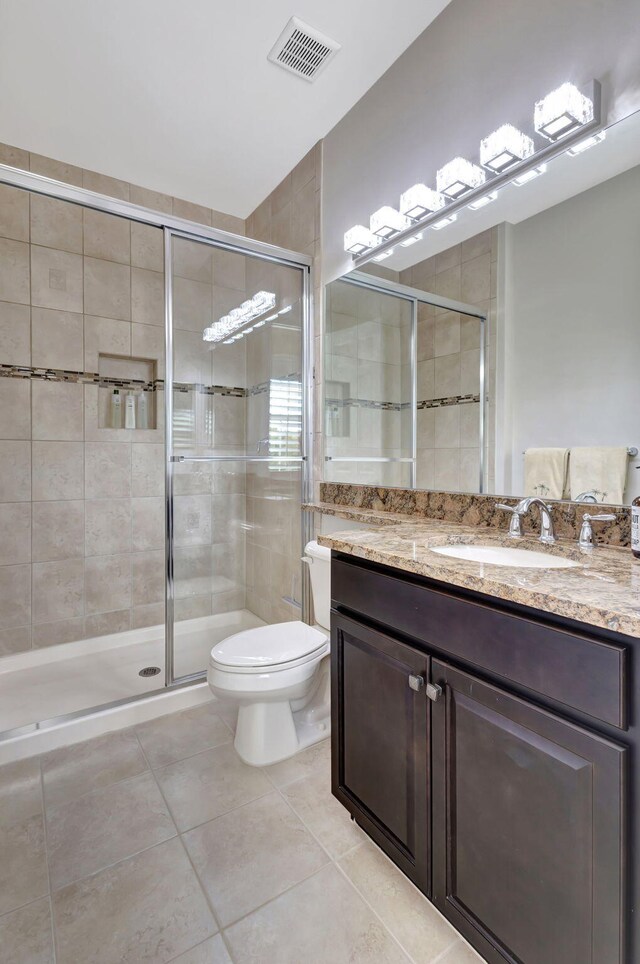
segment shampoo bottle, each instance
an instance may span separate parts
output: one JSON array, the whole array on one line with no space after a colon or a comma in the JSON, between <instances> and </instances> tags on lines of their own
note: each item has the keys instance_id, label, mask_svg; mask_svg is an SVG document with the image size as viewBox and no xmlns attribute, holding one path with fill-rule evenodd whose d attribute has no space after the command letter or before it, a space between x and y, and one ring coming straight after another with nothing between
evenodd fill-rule
<instances>
[{"instance_id":1,"label":"shampoo bottle","mask_svg":"<svg viewBox=\"0 0 640 964\"><path fill-rule=\"evenodd\" d=\"M135 429L136 425L136 416L135 397L133 393L128 393L126 398L125 407L125 429Z\"/></svg>"},{"instance_id":2,"label":"shampoo bottle","mask_svg":"<svg viewBox=\"0 0 640 964\"><path fill-rule=\"evenodd\" d=\"M122 426L122 398L118 389L115 389L111 395L110 406L110 426L115 429L120 429Z\"/></svg>"},{"instance_id":3,"label":"shampoo bottle","mask_svg":"<svg viewBox=\"0 0 640 964\"><path fill-rule=\"evenodd\" d=\"M138 429L148 429L149 425L148 422L148 403L147 394L143 391L137 394L136 402L137 400L136 413L136 421Z\"/></svg>"},{"instance_id":4,"label":"shampoo bottle","mask_svg":"<svg viewBox=\"0 0 640 964\"><path fill-rule=\"evenodd\" d=\"M636 497L631 504L631 549L634 557L640 559L640 497Z\"/></svg>"}]
</instances>

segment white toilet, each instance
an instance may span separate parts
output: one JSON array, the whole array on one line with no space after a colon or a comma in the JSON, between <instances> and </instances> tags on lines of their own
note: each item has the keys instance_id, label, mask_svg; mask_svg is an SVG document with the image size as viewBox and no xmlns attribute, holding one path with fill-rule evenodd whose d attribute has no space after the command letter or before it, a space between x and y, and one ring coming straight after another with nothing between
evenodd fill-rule
<instances>
[{"instance_id":1,"label":"white toilet","mask_svg":"<svg viewBox=\"0 0 640 964\"><path fill-rule=\"evenodd\" d=\"M240 703L234 747L243 761L254 766L263 766L283 760L328 736L330 732L330 679L329 674L330 628L330 550L313 541L306 545L304 561L309 565L316 623L313 628L300 621L281 623L247 630L226 638L212 649L208 669L208 682L215 695L222 699L235 699Z\"/></svg>"}]
</instances>

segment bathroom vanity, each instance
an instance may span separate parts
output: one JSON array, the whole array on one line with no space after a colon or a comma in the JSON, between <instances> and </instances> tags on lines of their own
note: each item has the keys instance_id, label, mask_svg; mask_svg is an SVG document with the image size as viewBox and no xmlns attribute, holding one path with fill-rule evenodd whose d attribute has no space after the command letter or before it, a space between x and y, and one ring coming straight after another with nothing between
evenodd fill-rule
<instances>
[{"instance_id":1,"label":"bathroom vanity","mask_svg":"<svg viewBox=\"0 0 640 964\"><path fill-rule=\"evenodd\" d=\"M630 964L640 959L640 936L635 911L640 884L635 842L640 791L636 772L640 615L633 605L636 570L628 551L605 549L581 554L574 546L553 550L580 563L572 569L540 572L447 559L431 551L435 543L473 541L472 528L422 521L422 525L386 528L375 533L347 532L319 537L332 551L332 690L333 792L360 825L490 964Z\"/></svg>"}]
</instances>

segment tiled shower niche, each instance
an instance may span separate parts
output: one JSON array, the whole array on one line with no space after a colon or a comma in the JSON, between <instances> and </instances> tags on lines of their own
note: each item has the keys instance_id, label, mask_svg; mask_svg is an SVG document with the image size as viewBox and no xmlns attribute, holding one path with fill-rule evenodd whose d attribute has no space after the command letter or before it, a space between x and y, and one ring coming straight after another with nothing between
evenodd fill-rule
<instances>
[{"instance_id":1,"label":"tiled shower niche","mask_svg":"<svg viewBox=\"0 0 640 964\"><path fill-rule=\"evenodd\" d=\"M98 425L100 429L119 429L138 432L155 429L157 425L158 390L161 385L157 369L157 360L106 354L100 353L98 357L98 374L100 378L99 392ZM132 395L134 402L133 425L126 426L126 411L127 399ZM114 403L114 393L118 393L119 406Z\"/></svg>"}]
</instances>

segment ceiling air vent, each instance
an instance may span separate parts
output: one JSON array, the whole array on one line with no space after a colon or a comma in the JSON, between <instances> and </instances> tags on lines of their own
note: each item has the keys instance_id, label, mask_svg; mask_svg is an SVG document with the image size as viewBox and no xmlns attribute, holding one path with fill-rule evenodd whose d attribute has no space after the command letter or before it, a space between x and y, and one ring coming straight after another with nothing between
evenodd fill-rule
<instances>
[{"instance_id":1,"label":"ceiling air vent","mask_svg":"<svg viewBox=\"0 0 640 964\"><path fill-rule=\"evenodd\" d=\"M341 45L321 33L296 17L292 17L269 54L267 59L311 83L321 71L339 50Z\"/></svg>"}]
</instances>

